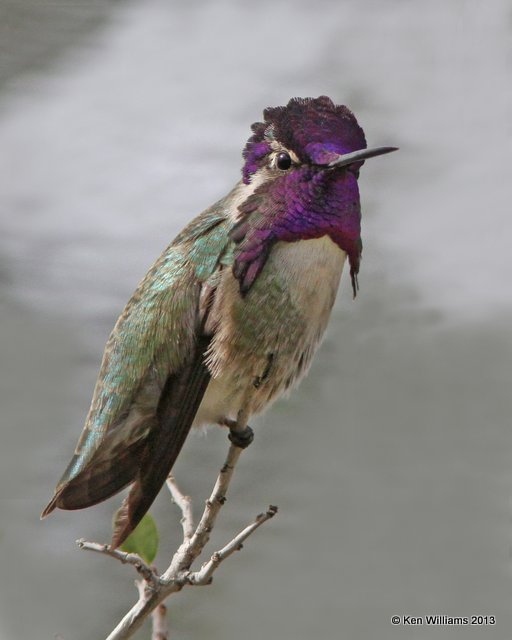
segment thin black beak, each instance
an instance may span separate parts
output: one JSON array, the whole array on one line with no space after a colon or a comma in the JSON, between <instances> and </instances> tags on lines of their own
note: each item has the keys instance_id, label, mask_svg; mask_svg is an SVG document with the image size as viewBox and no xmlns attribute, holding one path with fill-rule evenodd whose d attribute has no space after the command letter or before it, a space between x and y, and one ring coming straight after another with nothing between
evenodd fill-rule
<instances>
[{"instance_id":1,"label":"thin black beak","mask_svg":"<svg viewBox=\"0 0 512 640\"><path fill-rule=\"evenodd\" d=\"M330 168L333 167L341 167L365 160L366 159L382 155L398 150L398 147L378 147L376 148L364 149L341 155L335 160L326 165Z\"/></svg>"}]
</instances>

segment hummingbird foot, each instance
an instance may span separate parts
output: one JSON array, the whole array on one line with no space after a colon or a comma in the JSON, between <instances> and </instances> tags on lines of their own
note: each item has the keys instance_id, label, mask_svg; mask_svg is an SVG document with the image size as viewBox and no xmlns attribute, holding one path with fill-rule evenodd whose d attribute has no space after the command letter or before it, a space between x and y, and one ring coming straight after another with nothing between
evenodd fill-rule
<instances>
[{"instance_id":1,"label":"hummingbird foot","mask_svg":"<svg viewBox=\"0 0 512 640\"><path fill-rule=\"evenodd\" d=\"M240 448L244 449L248 447L252 442L254 438L254 432L252 428L247 424L244 429L240 430L239 426L237 421L233 420L227 419L224 423L230 430L228 437L231 443Z\"/></svg>"},{"instance_id":2,"label":"hummingbird foot","mask_svg":"<svg viewBox=\"0 0 512 640\"><path fill-rule=\"evenodd\" d=\"M228 437L232 444L243 449L247 448L252 442L254 438L254 432L252 428L248 425L241 431L236 429L231 429Z\"/></svg>"}]
</instances>

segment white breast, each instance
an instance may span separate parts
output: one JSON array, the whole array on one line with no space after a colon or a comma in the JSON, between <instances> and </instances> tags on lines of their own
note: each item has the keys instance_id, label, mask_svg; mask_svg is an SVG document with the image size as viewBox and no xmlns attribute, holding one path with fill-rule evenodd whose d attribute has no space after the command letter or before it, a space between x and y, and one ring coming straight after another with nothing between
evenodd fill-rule
<instances>
[{"instance_id":1,"label":"white breast","mask_svg":"<svg viewBox=\"0 0 512 640\"><path fill-rule=\"evenodd\" d=\"M258 412L300 378L305 372L326 328L335 299L346 255L329 237L292 242L279 242L273 247L266 264L248 298L240 298L238 283L227 270L217 294L212 315L219 318L212 350L213 376L195 420L196 425L222 421L223 417L234 418L241 406L249 406L252 412ZM267 368L269 352L275 355L268 381L256 389L253 380ZM257 340L246 340L245 335L258 335ZM250 323L256 323L257 329L247 330ZM281 294L276 296L275 281Z\"/></svg>"},{"instance_id":2,"label":"white breast","mask_svg":"<svg viewBox=\"0 0 512 640\"><path fill-rule=\"evenodd\" d=\"M335 299L341 275L346 258L346 253L342 250L327 235L317 239L304 240L291 243L280 242L274 249L270 258L274 263L276 269L287 283L287 288L294 304L299 308L303 308L310 318L314 315L322 325L326 313L325 325Z\"/></svg>"}]
</instances>

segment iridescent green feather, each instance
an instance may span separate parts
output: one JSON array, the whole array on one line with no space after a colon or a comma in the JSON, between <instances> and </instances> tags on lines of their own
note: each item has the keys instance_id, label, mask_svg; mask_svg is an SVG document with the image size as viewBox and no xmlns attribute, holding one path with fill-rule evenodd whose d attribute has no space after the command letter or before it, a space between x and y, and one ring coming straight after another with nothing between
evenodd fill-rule
<instances>
[{"instance_id":1,"label":"iridescent green feather","mask_svg":"<svg viewBox=\"0 0 512 640\"><path fill-rule=\"evenodd\" d=\"M224 253L232 254L228 233L230 224L222 200L192 221L163 253L146 275L127 304L108 340L88 416L74 455L59 483L59 488L83 470L108 433L119 426L119 442L125 439L125 445L144 436L151 426L151 421L139 421L131 431L123 427L135 405L148 412L148 416L155 411L161 387L169 375L179 370L192 350L201 321L198 310L201 284L214 278L219 262L225 263Z\"/></svg>"}]
</instances>

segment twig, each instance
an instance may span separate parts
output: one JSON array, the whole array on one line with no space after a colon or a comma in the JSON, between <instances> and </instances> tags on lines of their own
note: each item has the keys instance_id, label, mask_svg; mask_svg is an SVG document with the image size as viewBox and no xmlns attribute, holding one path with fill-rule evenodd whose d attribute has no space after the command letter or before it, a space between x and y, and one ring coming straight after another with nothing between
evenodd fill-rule
<instances>
[{"instance_id":1,"label":"twig","mask_svg":"<svg viewBox=\"0 0 512 640\"><path fill-rule=\"evenodd\" d=\"M174 476L171 474L167 479L166 484L172 496L173 501L175 502L182 512L182 517L181 522L183 529L184 541L189 539L193 536L194 527L191 497L183 494L176 483Z\"/></svg>"},{"instance_id":2,"label":"twig","mask_svg":"<svg viewBox=\"0 0 512 640\"><path fill-rule=\"evenodd\" d=\"M151 640L168 640L168 633L169 631L167 621L167 608L165 604L161 603L153 610L152 614L152 633Z\"/></svg>"},{"instance_id":3,"label":"twig","mask_svg":"<svg viewBox=\"0 0 512 640\"><path fill-rule=\"evenodd\" d=\"M224 560L235 552L242 549L244 541L259 527L265 522L274 516L278 510L276 506L271 505L266 513L258 515L253 523L252 523L245 528L220 550L211 555L210 560L203 565L201 569L189 575L188 580L190 585L207 585L211 583L212 577L214 572L223 560Z\"/></svg>"},{"instance_id":4,"label":"twig","mask_svg":"<svg viewBox=\"0 0 512 640\"><path fill-rule=\"evenodd\" d=\"M211 583L213 574L222 561L241 548L244 541L260 526L275 515L277 508L272 506L263 514L258 515L253 522L246 527L221 549L213 554L207 562L197 571L191 571L191 567L195 559L200 555L208 541L218 514L226 500L226 494L237 463L243 449L231 443L224 465L218 475L215 485L209 498L206 502L202 516L194 531L191 500L183 494L172 477L168 479L167 484L174 501L182 511L183 542L175 553L168 569L159 577L139 556L112 549L108 546L82 540L78 541L79 547L108 555L128 564L132 564L144 580L137 582L139 597L137 602L112 631L106 640L126 640L132 636L150 614L153 618L153 633L152 640L166 640L168 636L164 599L188 585L197 586Z\"/></svg>"},{"instance_id":5,"label":"twig","mask_svg":"<svg viewBox=\"0 0 512 640\"><path fill-rule=\"evenodd\" d=\"M152 629L151 640L168 640L168 636L169 630L167 620L167 607L162 602L151 612L152 624ZM143 580L137 580L136 584L139 594L139 598L144 597L145 584Z\"/></svg>"},{"instance_id":6,"label":"twig","mask_svg":"<svg viewBox=\"0 0 512 640\"><path fill-rule=\"evenodd\" d=\"M79 548L110 556L120 561L124 564L129 564L133 566L142 577L146 583L156 590L160 587L160 579L153 569L148 565L144 561L138 554L124 552L118 549L111 549L109 545L90 542L82 539L76 540Z\"/></svg>"},{"instance_id":7,"label":"twig","mask_svg":"<svg viewBox=\"0 0 512 640\"><path fill-rule=\"evenodd\" d=\"M224 464L219 473L211 495L205 504L204 511L195 531L189 541L181 546L175 554L169 567L160 578L167 583L171 582L177 574L189 570L192 564L207 543L219 512L226 500L226 494L237 462L243 449L231 444Z\"/></svg>"}]
</instances>

